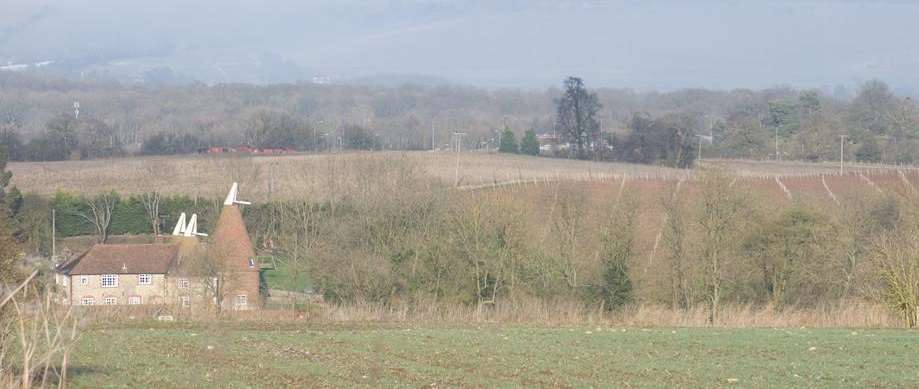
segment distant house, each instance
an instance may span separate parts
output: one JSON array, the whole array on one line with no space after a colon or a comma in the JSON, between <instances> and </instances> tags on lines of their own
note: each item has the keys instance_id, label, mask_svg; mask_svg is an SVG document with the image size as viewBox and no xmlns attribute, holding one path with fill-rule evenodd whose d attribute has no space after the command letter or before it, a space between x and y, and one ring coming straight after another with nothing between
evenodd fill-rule
<instances>
[{"instance_id":1,"label":"distant house","mask_svg":"<svg viewBox=\"0 0 919 389\"><path fill-rule=\"evenodd\" d=\"M202 148L198 150L198 154L248 154L271 155L279 155L295 153L296 150L289 148L257 148L244 145L233 147L214 147Z\"/></svg>"},{"instance_id":2,"label":"distant house","mask_svg":"<svg viewBox=\"0 0 919 389\"><path fill-rule=\"evenodd\" d=\"M197 234L196 216L186 225L181 217L172 236L168 237L166 242L153 244L97 244L81 255L57 268L56 280L64 295L63 303L74 305L173 305L181 307L215 304L219 300L223 308L242 310L257 308L260 304L260 269L238 205L236 194L238 186L234 183L221 211L213 234L205 240L203 234Z\"/></svg>"},{"instance_id":3,"label":"distant house","mask_svg":"<svg viewBox=\"0 0 919 389\"><path fill-rule=\"evenodd\" d=\"M544 134L538 134L537 139L540 145L540 152L545 153L550 153L562 149L567 149L569 144L560 142L560 137L553 133L546 133Z\"/></svg>"}]
</instances>

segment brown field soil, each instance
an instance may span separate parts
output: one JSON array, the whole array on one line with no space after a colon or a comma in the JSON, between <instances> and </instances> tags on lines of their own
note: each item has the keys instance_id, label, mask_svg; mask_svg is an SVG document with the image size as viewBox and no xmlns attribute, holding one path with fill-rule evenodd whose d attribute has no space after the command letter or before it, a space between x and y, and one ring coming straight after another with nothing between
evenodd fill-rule
<instances>
[{"instance_id":1,"label":"brown field soil","mask_svg":"<svg viewBox=\"0 0 919 389\"><path fill-rule=\"evenodd\" d=\"M344 190L359 183L362 175L387 164L409 166L420 171L425 176L451 185L458 181L461 186L521 180L547 180L567 179L588 180L617 175L639 175L664 178L685 174L678 170L661 167L481 153L467 153L393 152L355 153L337 154L307 154L280 156L198 156L148 157L84 161L12 163L8 166L14 175L13 183L23 191L48 195L60 191L83 193L96 193L113 190L127 194L134 194L157 190L163 193L211 197L223 196L230 182L239 182L245 195L264 199L270 195L279 198L322 198L334 187Z\"/></svg>"},{"instance_id":2,"label":"brown field soil","mask_svg":"<svg viewBox=\"0 0 919 389\"><path fill-rule=\"evenodd\" d=\"M12 183L24 191L47 195L60 191L92 194L112 190L125 194L137 194L154 190L167 194L181 194L206 197L220 197L224 195L230 182L239 182L245 195L262 200L270 198L303 198L322 199L334 192L359 186L364 175L371 174L388 165L406 166L419 171L420 175L448 185L458 184L466 189L504 183L539 182L557 180L597 181L604 182L619 177L677 180L690 175L691 171L654 166L533 157L487 153L418 152L390 152L326 154L304 154L280 156L198 156L145 157L84 161L10 163L9 167L14 175ZM706 160L702 164L723 166L746 179L802 176L811 177L838 174L838 165L828 163L772 162L762 161ZM862 172L873 176L894 171L890 166L848 166L849 172ZM911 175L914 184L919 184L919 176ZM823 189L818 177L817 188Z\"/></svg>"}]
</instances>

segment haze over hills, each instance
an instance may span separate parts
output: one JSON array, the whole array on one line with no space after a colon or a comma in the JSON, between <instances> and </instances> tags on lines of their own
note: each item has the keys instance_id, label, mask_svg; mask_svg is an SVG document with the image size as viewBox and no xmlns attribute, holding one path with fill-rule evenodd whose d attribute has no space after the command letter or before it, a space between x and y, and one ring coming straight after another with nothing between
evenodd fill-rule
<instances>
[{"instance_id":1,"label":"haze over hills","mask_svg":"<svg viewBox=\"0 0 919 389\"><path fill-rule=\"evenodd\" d=\"M812 1L738 2L716 1L687 2L581 1L364 1L320 2L276 1L270 2L145 0L126 2L107 0L43 0L31 2L5 0L0 18L0 66L9 71L49 71L73 77L113 78L124 82L183 83L194 81L209 83L343 82L356 79L366 82L438 82L445 81L491 87L545 87L575 73L594 85L667 90L690 87L729 88L742 87L761 88L779 84L830 89L843 84L851 91L856 84L874 78L885 79L898 93L915 95L919 87L919 50L912 42L918 31L919 4L903 1Z\"/></svg>"}]
</instances>

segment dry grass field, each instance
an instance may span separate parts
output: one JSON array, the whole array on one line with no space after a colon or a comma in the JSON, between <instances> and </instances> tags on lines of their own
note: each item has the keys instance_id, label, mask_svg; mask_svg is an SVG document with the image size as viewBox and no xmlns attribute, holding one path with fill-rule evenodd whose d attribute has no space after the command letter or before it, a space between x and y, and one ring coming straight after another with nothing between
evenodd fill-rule
<instances>
[{"instance_id":1,"label":"dry grass field","mask_svg":"<svg viewBox=\"0 0 919 389\"><path fill-rule=\"evenodd\" d=\"M604 181L622 177L671 180L686 177L688 171L653 166L532 157L512 155L475 153L390 152L371 153L305 154L282 156L197 156L149 157L80 161L11 163L10 168L14 175L13 183L23 191L49 195L57 191L65 191L89 194L113 190L126 194L135 194L155 190L168 194L184 194L192 196L217 197L223 195L229 182L240 182L247 196L264 200L270 198L323 198L333 192L359 186L363 175L379 173L381 165L403 164L417 170L432 181L469 188L498 184L555 180ZM726 167L742 177L755 178L831 175L838 173L838 165L831 163L813 163L711 160L703 163ZM848 173L890 171L891 167L875 166L848 166Z\"/></svg>"},{"instance_id":2,"label":"dry grass field","mask_svg":"<svg viewBox=\"0 0 919 389\"><path fill-rule=\"evenodd\" d=\"M10 168L14 175L14 184L24 191L50 195L57 191L91 193L113 190L128 194L141 193L155 189L168 194L218 196L224 193L229 182L239 181L247 195L261 198L322 197L336 186L356 184L362 174L371 174L383 164L405 164L422 171L423 175L448 184L475 185L519 180L574 179L618 175L639 175L662 178L683 174L678 170L648 166L478 153L463 153L458 156L452 153L410 152L380 152L376 153L309 154L281 156L196 156L150 157L84 161L11 163Z\"/></svg>"}]
</instances>

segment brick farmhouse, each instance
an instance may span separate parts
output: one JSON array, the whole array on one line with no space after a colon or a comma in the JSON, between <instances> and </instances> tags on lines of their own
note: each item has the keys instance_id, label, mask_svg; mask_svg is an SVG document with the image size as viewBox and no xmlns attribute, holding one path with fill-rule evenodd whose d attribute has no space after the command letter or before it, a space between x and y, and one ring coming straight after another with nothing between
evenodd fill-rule
<instances>
[{"instance_id":1,"label":"brick farmhouse","mask_svg":"<svg viewBox=\"0 0 919 389\"><path fill-rule=\"evenodd\" d=\"M175 232L161 243L145 244L97 244L81 255L57 267L56 281L64 296L63 303L74 305L168 305L180 307L203 307L217 304L224 309L245 310L259 308L261 300L260 268L240 210L236 198L237 186L235 182L220 212L213 234L205 239L203 234L197 234L195 216L187 227L183 226L184 216L180 219Z\"/></svg>"}]
</instances>

